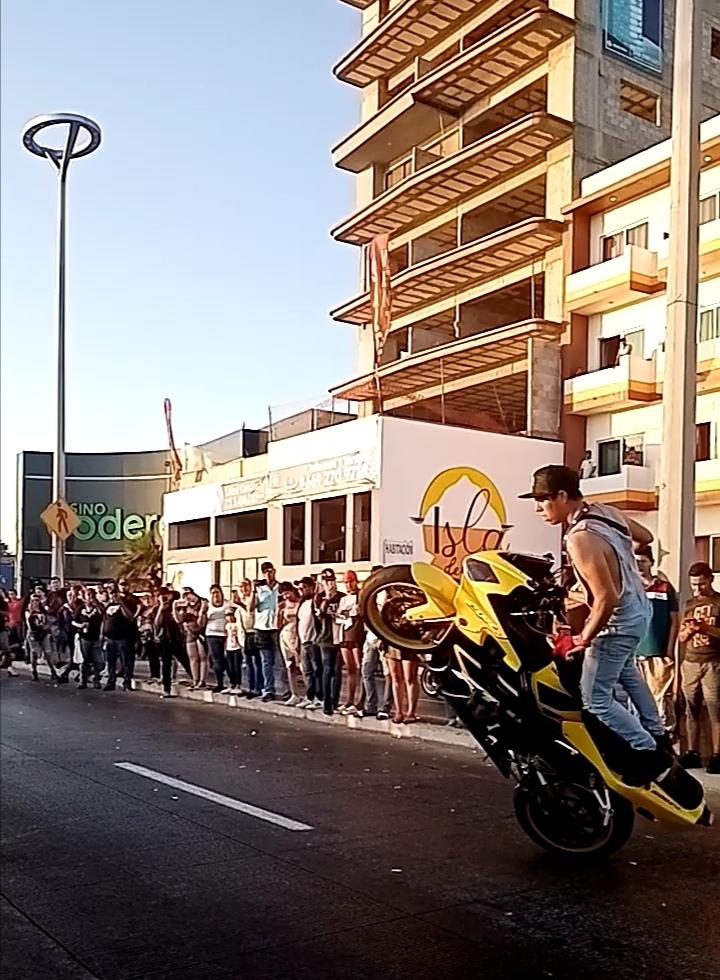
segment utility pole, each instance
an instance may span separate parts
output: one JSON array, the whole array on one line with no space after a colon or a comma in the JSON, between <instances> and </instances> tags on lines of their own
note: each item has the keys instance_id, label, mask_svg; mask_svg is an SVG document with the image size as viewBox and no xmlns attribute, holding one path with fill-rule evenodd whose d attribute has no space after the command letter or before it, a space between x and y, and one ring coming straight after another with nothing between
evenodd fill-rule
<instances>
[{"instance_id":1,"label":"utility pole","mask_svg":"<svg viewBox=\"0 0 720 980\"><path fill-rule=\"evenodd\" d=\"M682 594L686 592L687 569L694 559L695 515L695 459L699 198L702 0L676 0L672 117L672 142L670 176L671 205L667 294L667 323L665 369L663 384L663 434L660 457L658 537L658 557L661 568Z\"/></svg>"}]
</instances>

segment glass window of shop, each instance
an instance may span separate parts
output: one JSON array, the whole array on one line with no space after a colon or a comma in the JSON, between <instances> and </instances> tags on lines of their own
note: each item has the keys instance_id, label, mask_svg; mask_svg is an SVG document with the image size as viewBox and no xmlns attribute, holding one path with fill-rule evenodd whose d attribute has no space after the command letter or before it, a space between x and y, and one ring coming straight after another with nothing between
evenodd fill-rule
<instances>
[{"instance_id":1,"label":"glass window of shop","mask_svg":"<svg viewBox=\"0 0 720 980\"><path fill-rule=\"evenodd\" d=\"M345 562L346 506L346 496L340 496L318 500L313 500L312 505L312 562L316 564L333 564Z\"/></svg>"},{"instance_id":2,"label":"glass window of shop","mask_svg":"<svg viewBox=\"0 0 720 980\"><path fill-rule=\"evenodd\" d=\"M353 547L352 556L354 561L370 561L371 505L372 498L371 491L353 494Z\"/></svg>"},{"instance_id":3,"label":"glass window of shop","mask_svg":"<svg viewBox=\"0 0 720 980\"><path fill-rule=\"evenodd\" d=\"M283 506L283 564L287 566L304 564L305 556L305 502L300 502Z\"/></svg>"},{"instance_id":4,"label":"glass window of shop","mask_svg":"<svg viewBox=\"0 0 720 980\"><path fill-rule=\"evenodd\" d=\"M202 518L183 522L173 523L168 526L168 545L171 550L198 547L207 547L210 543L210 518Z\"/></svg>"},{"instance_id":5,"label":"glass window of shop","mask_svg":"<svg viewBox=\"0 0 720 980\"><path fill-rule=\"evenodd\" d=\"M260 567L265 557L254 557L245 559L229 560L223 560L218 563L219 567L218 579L227 599L231 597L234 590L238 590L244 577L256 582L260 577Z\"/></svg>"},{"instance_id":6,"label":"glass window of shop","mask_svg":"<svg viewBox=\"0 0 720 980\"><path fill-rule=\"evenodd\" d=\"M265 540L267 536L267 509L262 509L222 516L216 519L216 543L220 545Z\"/></svg>"}]
</instances>

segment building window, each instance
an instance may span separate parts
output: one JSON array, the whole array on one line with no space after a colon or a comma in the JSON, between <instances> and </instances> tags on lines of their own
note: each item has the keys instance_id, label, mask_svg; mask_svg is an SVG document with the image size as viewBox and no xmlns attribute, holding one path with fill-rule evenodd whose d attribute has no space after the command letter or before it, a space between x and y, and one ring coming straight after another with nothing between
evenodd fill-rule
<instances>
[{"instance_id":1,"label":"building window","mask_svg":"<svg viewBox=\"0 0 720 980\"><path fill-rule=\"evenodd\" d=\"M626 437L622 440L623 444L623 465L629 465L644 466L644 439L643 435L632 435Z\"/></svg>"},{"instance_id":2,"label":"building window","mask_svg":"<svg viewBox=\"0 0 720 980\"><path fill-rule=\"evenodd\" d=\"M709 563L713 572L720 572L720 535L710 536L709 543Z\"/></svg>"},{"instance_id":3,"label":"building window","mask_svg":"<svg viewBox=\"0 0 720 980\"><path fill-rule=\"evenodd\" d=\"M711 40L710 49L711 57L720 60L720 30L713 28L711 30Z\"/></svg>"},{"instance_id":4,"label":"building window","mask_svg":"<svg viewBox=\"0 0 720 980\"><path fill-rule=\"evenodd\" d=\"M168 526L168 542L170 550L210 546L210 518L203 518L183 522L173 523Z\"/></svg>"},{"instance_id":5,"label":"building window","mask_svg":"<svg viewBox=\"0 0 720 980\"><path fill-rule=\"evenodd\" d=\"M662 40L662 0L644 0L642 7L642 35L653 44L657 46L661 46Z\"/></svg>"},{"instance_id":6,"label":"building window","mask_svg":"<svg viewBox=\"0 0 720 980\"><path fill-rule=\"evenodd\" d=\"M710 422L696 423L695 432L695 461L705 461L711 459L711 426Z\"/></svg>"},{"instance_id":7,"label":"building window","mask_svg":"<svg viewBox=\"0 0 720 980\"><path fill-rule=\"evenodd\" d=\"M720 338L720 305L714 307L706 308L700 311L698 321L698 342L701 342Z\"/></svg>"},{"instance_id":8,"label":"building window","mask_svg":"<svg viewBox=\"0 0 720 980\"><path fill-rule=\"evenodd\" d=\"M718 193L700 199L699 206L699 225L708 223L718 218Z\"/></svg>"},{"instance_id":9,"label":"building window","mask_svg":"<svg viewBox=\"0 0 720 980\"><path fill-rule=\"evenodd\" d=\"M300 565L304 563L305 557L305 502L287 505L283 506L283 565Z\"/></svg>"},{"instance_id":10,"label":"building window","mask_svg":"<svg viewBox=\"0 0 720 980\"><path fill-rule=\"evenodd\" d=\"M602 338L599 343L600 350L599 353L599 366L601 370L612 367L617 366L620 350L621 338L618 336L607 338Z\"/></svg>"},{"instance_id":11,"label":"building window","mask_svg":"<svg viewBox=\"0 0 720 980\"><path fill-rule=\"evenodd\" d=\"M352 556L354 561L369 561L371 544L371 507L372 495L369 491L355 494L353 498L353 549Z\"/></svg>"},{"instance_id":12,"label":"building window","mask_svg":"<svg viewBox=\"0 0 720 980\"><path fill-rule=\"evenodd\" d=\"M648 222L643 222L602 238L602 261L607 261L623 254L627 245L633 245L644 248L648 248Z\"/></svg>"},{"instance_id":13,"label":"building window","mask_svg":"<svg viewBox=\"0 0 720 980\"><path fill-rule=\"evenodd\" d=\"M606 476L619 474L623 465L633 465L640 466L644 465L644 437L640 435L631 435L623 438L605 440L598 443L598 476Z\"/></svg>"},{"instance_id":14,"label":"building window","mask_svg":"<svg viewBox=\"0 0 720 980\"><path fill-rule=\"evenodd\" d=\"M648 91L623 78L620 82L620 106L622 110L632 115L656 126L660 126L660 97L654 93Z\"/></svg>"},{"instance_id":15,"label":"building window","mask_svg":"<svg viewBox=\"0 0 720 980\"><path fill-rule=\"evenodd\" d=\"M238 590L243 579L257 580L260 576L259 569L265 558L251 558L235 560L223 560L219 562L219 571L218 580L227 598L231 598L234 591Z\"/></svg>"},{"instance_id":16,"label":"building window","mask_svg":"<svg viewBox=\"0 0 720 980\"><path fill-rule=\"evenodd\" d=\"M312 501L312 562L318 564L331 564L345 562L346 499L344 496Z\"/></svg>"},{"instance_id":17,"label":"building window","mask_svg":"<svg viewBox=\"0 0 720 980\"><path fill-rule=\"evenodd\" d=\"M598 443L598 476L606 476L620 473L621 469L621 451L620 440L614 439L605 441Z\"/></svg>"},{"instance_id":18,"label":"building window","mask_svg":"<svg viewBox=\"0 0 720 980\"><path fill-rule=\"evenodd\" d=\"M216 518L216 543L220 545L236 543L242 543L265 540L267 536L267 509L260 509L220 517Z\"/></svg>"},{"instance_id":19,"label":"building window","mask_svg":"<svg viewBox=\"0 0 720 980\"><path fill-rule=\"evenodd\" d=\"M648 245L648 223L644 222L626 230L625 235L627 245L634 245L646 249Z\"/></svg>"},{"instance_id":20,"label":"building window","mask_svg":"<svg viewBox=\"0 0 720 980\"><path fill-rule=\"evenodd\" d=\"M602 261L608 261L623 254L624 248L624 236L622 232L602 237Z\"/></svg>"}]
</instances>

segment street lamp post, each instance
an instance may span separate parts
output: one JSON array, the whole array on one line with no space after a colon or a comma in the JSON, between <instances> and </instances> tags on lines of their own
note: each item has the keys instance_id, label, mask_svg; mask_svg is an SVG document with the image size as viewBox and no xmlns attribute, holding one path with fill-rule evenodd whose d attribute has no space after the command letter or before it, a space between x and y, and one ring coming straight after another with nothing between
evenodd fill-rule
<instances>
[{"instance_id":1,"label":"street lamp post","mask_svg":"<svg viewBox=\"0 0 720 980\"><path fill-rule=\"evenodd\" d=\"M68 171L71 160L91 154L99 145L101 140L101 130L97 123L87 117L65 113L60 113L36 117L27 123L22 134L23 144L29 152L49 160L56 170L58 179L58 230L56 381L56 438L53 459L53 482L52 487L53 501L65 497L65 313L66 213L66 188ZM59 578L64 585L64 541L55 533L52 537L51 575ZM38 141L39 134L52 127L61 127L65 134L64 146L58 148L44 145Z\"/></svg>"}]
</instances>

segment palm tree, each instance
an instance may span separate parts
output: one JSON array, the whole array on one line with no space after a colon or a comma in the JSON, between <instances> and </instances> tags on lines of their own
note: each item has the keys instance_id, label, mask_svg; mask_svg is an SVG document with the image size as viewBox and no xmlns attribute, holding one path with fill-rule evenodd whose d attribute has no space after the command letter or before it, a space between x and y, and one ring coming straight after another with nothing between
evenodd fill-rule
<instances>
[{"instance_id":1,"label":"palm tree","mask_svg":"<svg viewBox=\"0 0 720 980\"><path fill-rule=\"evenodd\" d=\"M131 591L146 591L160 586L162 582L162 549L154 525L140 537L128 543L117 564L117 577L125 579Z\"/></svg>"}]
</instances>

